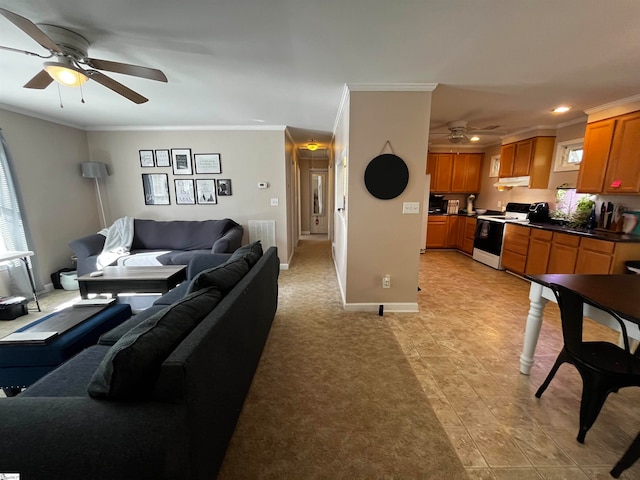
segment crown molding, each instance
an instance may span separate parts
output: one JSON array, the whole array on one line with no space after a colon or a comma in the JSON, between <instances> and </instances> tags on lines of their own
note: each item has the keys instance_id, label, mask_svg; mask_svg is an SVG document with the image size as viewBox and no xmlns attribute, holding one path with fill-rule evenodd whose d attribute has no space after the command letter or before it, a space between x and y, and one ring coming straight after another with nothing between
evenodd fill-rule
<instances>
[{"instance_id":1,"label":"crown molding","mask_svg":"<svg viewBox=\"0 0 640 480\"><path fill-rule=\"evenodd\" d=\"M27 110L12 106L0 103L0 109L1 109L33 118L45 121L59 125L68 127L80 130L86 131L85 126L78 124L67 122Z\"/></svg>"},{"instance_id":2,"label":"crown molding","mask_svg":"<svg viewBox=\"0 0 640 480\"><path fill-rule=\"evenodd\" d=\"M437 87L438 83L382 83L378 84L346 84L346 88L350 91L423 91L432 92Z\"/></svg>"},{"instance_id":3,"label":"crown molding","mask_svg":"<svg viewBox=\"0 0 640 480\"><path fill-rule=\"evenodd\" d=\"M622 107L630 103L640 102L640 94L629 97L617 100L601 105L594 107L590 109L585 109L584 112L588 115L599 113L610 109L618 107Z\"/></svg>"},{"instance_id":4,"label":"crown molding","mask_svg":"<svg viewBox=\"0 0 640 480\"><path fill-rule=\"evenodd\" d=\"M189 126L99 126L86 128L87 131L286 131L287 125L193 125Z\"/></svg>"}]
</instances>

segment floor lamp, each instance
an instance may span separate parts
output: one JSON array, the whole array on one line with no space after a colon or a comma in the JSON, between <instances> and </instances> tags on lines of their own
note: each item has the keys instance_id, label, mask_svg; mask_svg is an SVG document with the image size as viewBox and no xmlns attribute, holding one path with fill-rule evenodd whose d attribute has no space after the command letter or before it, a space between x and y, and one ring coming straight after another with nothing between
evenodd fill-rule
<instances>
[{"instance_id":1,"label":"floor lamp","mask_svg":"<svg viewBox=\"0 0 640 480\"><path fill-rule=\"evenodd\" d=\"M82 176L86 178L94 178L98 197L103 229L107 227L105 214L101 194L99 183L99 179L109 177L109 172L106 164L101 162L82 162Z\"/></svg>"}]
</instances>

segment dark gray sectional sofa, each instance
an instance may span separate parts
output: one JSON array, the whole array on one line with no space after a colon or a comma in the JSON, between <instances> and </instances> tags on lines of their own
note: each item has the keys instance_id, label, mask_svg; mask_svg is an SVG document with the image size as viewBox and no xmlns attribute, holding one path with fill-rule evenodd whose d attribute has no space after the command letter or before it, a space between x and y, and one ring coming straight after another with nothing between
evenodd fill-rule
<instances>
[{"instance_id":1,"label":"dark gray sectional sofa","mask_svg":"<svg viewBox=\"0 0 640 480\"><path fill-rule=\"evenodd\" d=\"M86 349L15 397L0 399L0 471L21 473L21 480L42 479L214 479L217 474L257 366L277 308L279 260L274 246L259 256L255 244L240 249L217 268L192 273L192 279L179 287L181 294L167 293L181 298L151 314L131 319L127 327L103 336L100 344ZM222 256L210 263L219 263L228 257Z\"/></svg>"},{"instance_id":2,"label":"dark gray sectional sofa","mask_svg":"<svg viewBox=\"0 0 640 480\"><path fill-rule=\"evenodd\" d=\"M142 265L146 263L131 263L137 256L146 260L152 257L163 265L186 265L194 255L205 253L231 253L241 246L244 231L242 226L231 219L195 221L174 220L170 221L160 221L145 219L133 219L133 239L129 255L125 260L131 265ZM72 241L68 244L77 258L77 272L79 276L87 274L97 270L97 260L103 249L106 237L101 234L92 234ZM157 256L153 254L159 252Z\"/></svg>"}]
</instances>

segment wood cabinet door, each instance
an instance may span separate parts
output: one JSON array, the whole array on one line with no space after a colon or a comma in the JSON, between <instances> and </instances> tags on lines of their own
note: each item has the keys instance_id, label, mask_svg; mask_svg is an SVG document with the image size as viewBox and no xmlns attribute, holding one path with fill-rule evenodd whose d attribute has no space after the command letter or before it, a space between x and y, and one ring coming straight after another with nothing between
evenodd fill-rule
<instances>
[{"instance_id":1,"label":"wood cabinet door","mask_svg":"<svg viewBox=\"0 0 640 480\"><path fill-rule=\"evenodd\" d=\"M448 224L446 216L433 216L428 219L427 228L427 233L426 248L444 248L447 240L447 226Z\"/></svg>"},{"instance_id":2,"label":"wood cabinet door","mask_svg":"<svg viewBox=\"0 0 640 480\"><path fill-rule=\"evenodd\" d=\"M504 250L502 256L502 267L512 272L522 275L524 274L527 256L508 250Z\"/></svg>"},{"instance_id":3,"label":"wood cabinet door","mask_svg":"<svg viewBox=\"0 0 640 480\"><path fill-rule=\"evenodd\" d=\"M618 117L613 139L604 185L604 193L612 193L630 194L640 192L640 111Z\"/></svg>"},{"instance_id":4,"label":"wood cabinet door","mask_svg":"<svg viewBox=\"0 0 640 480\"><path fill-rule=\"evenodd\" d=\"M472 254L475 235L476 223L476 218L463 217L464 219L464 235L462 249L465 253Z\"/></svg>"},{"instance_id":5,"label":"wood cabinet door","mask_svg":"<svg viewBox=\"0 0 640 480\"><path fill-rule=\"evenodd\" d=\"M526 274L543 274L547 273L547 267L549 260L551 248L551 241L547 240L543 240L535 238L530 238L529 247L526 264L525 271Z\"/></svg>"},{"instance_id":6,"label":"wood cabinet door","mask_svg":"<svg viewBox=\"0 0 640 480\"><path fill-rule=\"evenodd\" d=\"M575 270L575 274L610 274L613 256L609 254L589 250L579 249Z\"/></svg>"},{"instance_id":7,"label":"wood cabinet door","mask_svg":"<svg viewBox=\"0 0 640 480\"><path fill-rule=\"evenodd\" d=\"M586 128L583 149L583 156L579 171L577 182L577 191L585 193L599 193L603 192L605 176L616 123L615 119L608 119L588 124Z\"/></svg>"},{"instance_id":8,"label":"wood cabinet door","mask_svg":"<svg viewBox=\"0 0 640 480\"><path fill-rule=\"evenodd\" d=\"M451 189L451 185L454 154L438 154L438 159L436 163L435 182L432 175L431 190L435 192L449 193Z\"/></svg>"},{"instance_id":9,"label":"wood cabinet door","mask_svg":"<svg viewBox=\"0 0 640 480\"><path fill-rule=\"evenodd\" d=\"M451 188L451 192L458 193L464 193L469 191L465 189L466 187L466 178L467 172L468 158L469 154L455 154L453 161L452 173Z\"/></svg>"},{"instance_id":10,"label":"wood cabinet door","mask_svg":"<svg viewBox=\"0 0 640 480\"><path fill-rule=\"evenodd\" d=\"M456 247L457 242L459 221L459 217L455 215L447 216L447 236L446 247Z\"/></svg>"},{"instance_id":11,"label":"wood cabinet door","mask_svg":"<svg viewBox=\"0 0 640 480\"><path fill-rule=\"evenodd\" d=\"M435 177L437 158L438 160L438 154L430 153L429 153L427 157L426 174L430 174L431 176L431 180L433 183L434 175Z\"/></svg>"},{"instance_id":12,"label":"wood cabinet door","mask_svg":"<svg viewBox=\"0 0 640 480\"><path fill-rule=\"evenodd\" d=\"M555 242L552 242L547 269L547 273L566 273L570 274L574 273L578 252L578 247L560 244Z\"/></svg>"},{"instance_id":13,"label":"wood cabinet door","mask_svg":"<svg viewBox=\"0 0 640 480\"><path fill-rule=\"evenodd\" d=\"M474 193L479 193L480 191L482 176L482 167L484 156L484 154L476 153L467 154L465 176L465 192Z\"/></svg>"},{"instance_id":14,"label":"wood cabinet door","mask_svg":"<svg viewBox=\"0 0 640 480\"><path fill-rule=\"evenodd\" d=\"M515 155L513 163L512 176L516 177L519 176L527 176L529 175L531 160L533 155L535 138L524 140L516 143Z\"/></svg>"},{"instance_id":15,"label":"wood cabinet door","mask_svg":"<svg viewBox=\"0 0 640 480\"><path fill-rule=\"evenodd\" d=\"M516 150L516 143L503 145L501 148L500 162L499 177L510 177L512 176Z\"/></svg>"}]
</instances>

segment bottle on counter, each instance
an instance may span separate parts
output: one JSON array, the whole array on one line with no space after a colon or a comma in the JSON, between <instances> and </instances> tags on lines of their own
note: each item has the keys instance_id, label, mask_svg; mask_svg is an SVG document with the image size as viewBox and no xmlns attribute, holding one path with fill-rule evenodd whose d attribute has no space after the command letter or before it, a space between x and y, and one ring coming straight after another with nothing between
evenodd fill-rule
<instances>
[{"instance_id":1,"label":"bottle on counter","mask_svg":"<svg viewBox=\"0 0 640 480\"><path fill-rule=\"evenodd\" d=\"M594 229L598 227L598 223L596 217L596 209L595 202L592 208L592 209L587 221L587 228L590 229Z\"/></svg>"}]
</instances>

